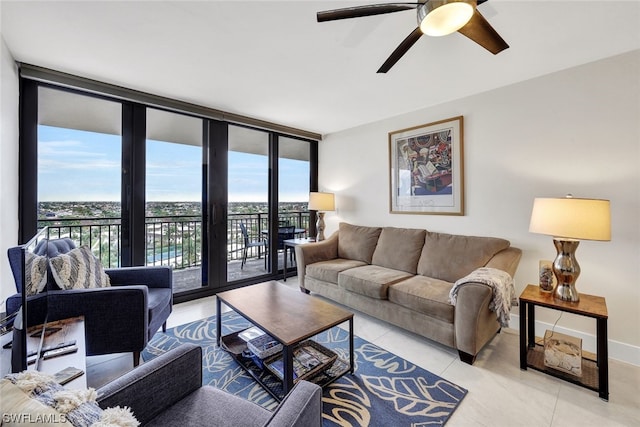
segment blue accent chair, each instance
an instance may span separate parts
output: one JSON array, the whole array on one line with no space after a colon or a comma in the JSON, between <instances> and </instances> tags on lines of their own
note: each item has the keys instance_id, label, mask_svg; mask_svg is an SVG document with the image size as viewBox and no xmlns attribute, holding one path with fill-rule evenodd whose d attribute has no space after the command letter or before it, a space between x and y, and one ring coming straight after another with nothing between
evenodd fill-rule
<instances>
[{"instance_id":1,"label":"blue accent chair","mask_svg":"<svg viewBox=\"0 0 640 427\"><path fill-rule=\"evenodd\" d=\"M46 316L48 321L52 321L84 315L86 348L87 356L126 352L133 352L134 366L139 365L140 353L160 327L166 332L166 321L172 310L173 300L171 268L166 266L153 267L129 267L104 270L110 279L111 287L91 289L60 290L49 272L47 281L46 294L38 294L29 298L27 313L29 325L42 323ZM8 255L18 294L9 297L6 302L7 313L11 314L20 308L23 285L21 269L21 247L8 248ZM66 253L76 247L72 239L65 238L53 240L42 240L34 250L34 254L52 257Z\"/></svg>"}]
</instances>

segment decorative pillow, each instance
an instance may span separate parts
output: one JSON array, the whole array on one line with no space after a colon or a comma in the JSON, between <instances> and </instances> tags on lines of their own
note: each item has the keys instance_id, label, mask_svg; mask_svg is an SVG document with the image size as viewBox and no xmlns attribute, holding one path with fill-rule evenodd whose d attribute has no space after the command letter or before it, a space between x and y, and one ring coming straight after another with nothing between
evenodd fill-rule
<instances>
[{"instance_id":1,"label":"decorative pillow","mask_svg":"<svg viewBox=\"0 0 640 427\"><path fill-rule=\"evenodd\" d=\"M7 424L35 422L39 425L72 425L78 427L105 427L109 426L132 427L138 426L139 423L131 412L129 408L108 408L103 411L95 401L97 395L95 389L77 390L66 389L54 381L52 376L38 371L24 371L17 374L8 374L0 383L3 398L2 403L3 420L7 417Z\"/></svg>"},{"instance_id":2,"label":"decorative pillow","mask_svg":"<svg viewBox=\"0 0 640 427\"><path fill-rule=\"evenodd\" d=\"M380 234L382 229L378 227L358 226L342 222L339 224L338 247L338 254L339 258L356 260L371 264L373 254Z\"/></svg>"},{"instance_id":3,"label":"decorative pillow","mask_svg":"<svg viewBox=\"0 0 640 427\"><path fill-rule=\"evenodd\" d=\"M73 249L65 254L59 255L50 259L49 262L54 280L61 289L82 289L106 287L110 286L110 281L99 259L95 257L89 248L85 246Z\"/></svg>"},{"instance_id":4,"label":"decorative pillow","mask_svg":"<svg viewBox=\"0 0 640 427\"><path fill-rule=\"evenodd\" d=\"M25 259L25 275L23 284L27 297L43 291L47 283L47 257L37 255L31 252L26 252Z\"/></svg>"}]
</instances>

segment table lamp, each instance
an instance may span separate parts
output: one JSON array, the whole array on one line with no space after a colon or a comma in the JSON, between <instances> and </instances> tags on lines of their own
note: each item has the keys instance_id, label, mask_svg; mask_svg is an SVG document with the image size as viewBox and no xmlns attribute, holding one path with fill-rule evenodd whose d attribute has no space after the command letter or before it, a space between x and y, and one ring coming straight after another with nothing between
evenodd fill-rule
<instances>
[{"instance_id":1,"label":"table lamp","mask_svg":"<svg viewBox=\"0 0 640 427\"><path fill-rule=\"evenodd\" d=\"M325 211L335 211L335 199L333 193L319 192L309 192L309 200L308 209L317 211L318 218L317 219L316 228L317 232L316 241L321 241L325 239L324 233L325 227L324 217Z\"/></svg>"},{"instance_id":2,"label":"table lamp","mask_svg":"<svg viewBox=\"0 0 640 427\"><path fill-rule=\"evenodd\" d=\"M575 252L579 244L579 240L610 241L611 233L610 228L610 200L574 198L569 194L566 198L536 198L534 201L529 230L531 232L553 236L554 245L557 252L552 268L558 282L553 297L564 301L579 302L579 295L575 287L575 283L580 273L580 267L575 257Z\"/></svg>"}]
</instances>

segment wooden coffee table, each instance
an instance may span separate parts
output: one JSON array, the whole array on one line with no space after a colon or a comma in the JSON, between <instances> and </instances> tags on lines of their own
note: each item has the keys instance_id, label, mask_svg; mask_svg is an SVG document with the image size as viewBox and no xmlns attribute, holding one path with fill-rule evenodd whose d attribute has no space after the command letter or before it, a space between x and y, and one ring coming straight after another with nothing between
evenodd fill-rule
<instances>
[{"instance_id":1,"label":"wooden coffee table","mask_svg":"<svg viewBox=\"0 0 640 427\"><path fill-rule=\"evenodd\" d=\"M275 281L271 281L219 293L216 300L217 314L217 343L220 347L222 336L222 327L221 304L223 303L280 342L283 346L282 355L284 363L283 396L275 393L264 384L260 375L255 375L245 364L239 363L277 399L282 399L292 388L294 383L293 364L293 351L295 346L301 342L328 329L348 321L349 325L349 361L346 369L338 375L333 380L347 372L353 373L354 368L353 339L353 313L331 304L319 298L299 292Z\"/></svg>"}]
</instances>

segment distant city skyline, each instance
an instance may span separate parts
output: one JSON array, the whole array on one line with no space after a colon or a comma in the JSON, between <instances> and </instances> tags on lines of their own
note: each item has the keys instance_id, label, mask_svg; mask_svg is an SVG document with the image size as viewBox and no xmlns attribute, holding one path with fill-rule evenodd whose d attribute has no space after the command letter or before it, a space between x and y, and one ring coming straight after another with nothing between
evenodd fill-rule
<instances>
[{"instance_id":1,"label":"distant city skyline","mask_svg":"<svg viewBox=\"0 0 640 427\"><path fill-rule=\"evenodd\" d=\"M38 130L38 201L120 201L121 136L39 125ZM197 202L201 200L201 189L202 153L200 147L190 145L147 140L147 201L172 202ZM229 167L228 186L229 202L267 202L268 164L267 156L235 152L229 152ZM280 202L303 202L308 200L309 162L282 158L279 165L280 173Z\"/></svg>"}]
</instances>

